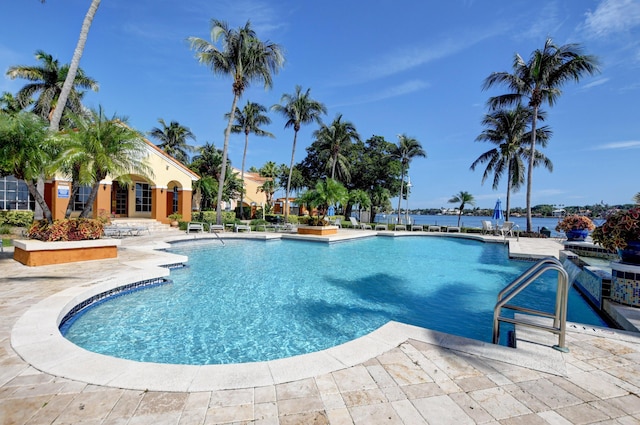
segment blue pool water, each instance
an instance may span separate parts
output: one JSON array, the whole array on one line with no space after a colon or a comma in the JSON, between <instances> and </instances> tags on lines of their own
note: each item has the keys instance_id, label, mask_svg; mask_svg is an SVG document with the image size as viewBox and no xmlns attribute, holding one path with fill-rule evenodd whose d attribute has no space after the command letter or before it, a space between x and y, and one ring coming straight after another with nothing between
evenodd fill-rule
<instances>
[{"instance_id":1,"label":"blue pool water","mask_svg":"<svg viewBox=\"0 0 640 425\"><path fill-rule=\"evenodd\" d=\"M137 291L99 303L79 314L63 332L69 340L91 351L139 361L182 364L214 364L262 361L322 350L364 335L392 320L486 341L491 339L492 315L497 293L532 264L508 260L505 246L452 238L388 238L379 237L332 244L296 241L227 241L223 248L218 242L179 243L172 251L189 256L189 267L172 271L170 283ZM552 272L521 294L515 303L549 311L553 310L557 274ZM569 301L568 320L602 326L607 326L572 289Z\"/></svg>"}]
</instances>

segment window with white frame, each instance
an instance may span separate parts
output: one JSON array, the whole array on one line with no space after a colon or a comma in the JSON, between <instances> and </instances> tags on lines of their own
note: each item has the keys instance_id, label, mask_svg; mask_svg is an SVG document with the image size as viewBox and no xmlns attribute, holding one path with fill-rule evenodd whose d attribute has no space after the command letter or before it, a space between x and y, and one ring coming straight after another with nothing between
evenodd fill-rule
<instances>
[{"instance_id":1,"label":"window with white frame","mask_svg":"<svg viewBox=\"0 0 640 425\"><path fill-rule=\"evenodd\" d=\"M35 202L30 195L27 186L25 182L17 179L13 176L7 176L3 177L0 177L0 210L35 210Z\"/></svg>"},{"instance_id":2,"label":"window with white frame","mask_svg":"<svg viewBox=\"0 0 640 425\"><path fill-rule=\"evenodd\" d=\"M152 193L150 185L146 183L135 183L135 198L136 212L151 212L152 202Z\"/></svg>"}]
</instances>

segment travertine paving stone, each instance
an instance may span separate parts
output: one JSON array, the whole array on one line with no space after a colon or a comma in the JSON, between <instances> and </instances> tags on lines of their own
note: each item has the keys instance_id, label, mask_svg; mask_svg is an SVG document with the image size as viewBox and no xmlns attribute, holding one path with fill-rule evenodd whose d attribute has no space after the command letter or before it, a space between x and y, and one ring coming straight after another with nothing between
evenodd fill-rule
<instances>
[{"instance_id":1,"label":"travertine paving stone","mask_svg":"<svg viewBox=\"0 0 640 425\"><path fill-rule=\"evenodd\" d=\"M82 265L82 276L78 276L73 266L65 265L30 268L15 263L7 253L0 254L0 425L132 425L251 424L255 425L324 424L400 424L404 425L439 424L498 424L502 425L539 424L561 425L587 423L616 424L640 424L640 337L623 333L595 332L588 329L569 331L566 338L571 352L563 356L568 376L559 376L422 341L411 339L362 363L309 378L273 385L258 385L245 388L214 391L188 392L140 391L94 385L42 373L24 362L11 347L10 334L14 324L28 308L50 295L118 270L130 268L131 261L153 257L153 253L127 248L159 242L161 236L151 235L124 241L118 259L89 262Z\"/></svg>"}]
</instances>

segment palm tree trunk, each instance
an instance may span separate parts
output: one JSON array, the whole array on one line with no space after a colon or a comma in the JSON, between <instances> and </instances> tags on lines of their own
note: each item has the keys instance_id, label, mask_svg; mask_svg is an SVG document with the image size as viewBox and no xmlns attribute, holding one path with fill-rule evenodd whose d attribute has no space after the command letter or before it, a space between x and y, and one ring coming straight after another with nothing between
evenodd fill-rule
<instances>
[{"instance_id":1,"label":"palm tree trunk","mask_svg":"<svg viewBox=\"0 0 640 425\"><path fill-rule=\"evenodd\" d=\"M532 123L531 125L532 129L529 164L527 176L526 210L527 220L527 232L532 232L532 214L531 203L532 181L533 170L534 166L535 154L536 134L536 130L538 111L538 106L534 106L533 110Z\"/></svg>"},{"instance_id":2,"label":"palm tree trunk","mask_svg":"<svg viewBox=\"0 0 640 425\"><path fill-rule=\"evenodd\" d=\"M226 128L224 137L223 154L221 166L221 170L218 183L219 183L217 198L216 217L216 222L218 225L222 224L222 215L221 206L224 188L224 184L226 175L229 139L232 126L234 120L235 111L239 95L234 93L234 96L227 128Z\"/></svg>"},{"instance_id":3,"label":"palm tree trunk","mask_svg":"<svg viewBox=\"0 0 640 425\"><path fill-rule=\"evenodd\" d=\"M243 206L244 194L244 175L246 155L248 146L248 133L245 133L245 143L242 162L241 176L242 184L242 189L240 195L240 219L243 220L244 218L244 210Z\"/></svg>"},{"instance_id":4,"label":"palm tree trunk","mask_svg":"<svg viewBox=\"0 0 640 425\"><path fill-rule=\"evenodd\" d=\"M91 25L94 17L100 4L101 0L92 0L91 4L83 22L78 42L73 55L69 70L59 96L57 106L54 110L50 125L50 131L55 132L59 131L59 124L69 96L73 87L73 85L86 42Z\"/></svg>"},{"instance_id":5,"label":"palm tree trunk","mask_svg":"<svg viewBox=\"0 0 640 425\"><path fill-rule=\"evenodd\" d=\"M287 184L285 197L284 218L286 223L288 218L289 212L289 206L290 186L291 182L294 163L295 153L297 138L298 131L296 129L294 132L294 138L293 143L291 160L288 179Z\"/></svg>"},{"instance_id":6,"label":"palm tree trunk","mask_svg":"<svg viewBox=\"0 0 640 425\"><path fill-rule=\"evenodd\" d=\"M401 216L401 204L403 192L404 174L404 165L402 166L401 179L401 185L399 197L398 206L398 224L400 224Z\"/></svg>"},{"instance_id":7,"label":"palm tree trunk","mask_svg":"<svg viewBox=\"0 0 640 425\"><path fill-rule=\"evenodd\" d=\"M44 218L49 224L53 224L52 214L49 208L44 199L43 195L38 190L35 184L31 181L23 179L27 186L28 190L31 195L36 201L42 210Z\"/></svg>"},{"instance_id":8,"label":"palm tree trunk","mask_svg":"<svg viewBox=\"0 0 640 425\"><path fill-rule=\"evenodd\" d=\"M78 192L79 188L78 183L74 180L73 180L71 185L71 189L69 201L67 207L65 214L65 219L69 219L73 211L73 208L74 200Z\"/></svg>"}]
</instances>

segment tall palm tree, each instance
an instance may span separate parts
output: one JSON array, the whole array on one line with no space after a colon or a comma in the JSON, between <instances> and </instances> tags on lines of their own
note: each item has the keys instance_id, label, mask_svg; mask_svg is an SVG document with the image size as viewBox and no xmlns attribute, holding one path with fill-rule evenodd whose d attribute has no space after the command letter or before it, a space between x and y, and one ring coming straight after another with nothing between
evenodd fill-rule
<instances>
[{"instance_id":1,"label":"tall palm tree","mask_svg":"<svg viewBox=\"0 0 640 425\"><path fill-rule=\"evenodd\" d=\"M69 142L67 151L62 155L75 163L81 163L91 177L91 190L80 217L88 217L91 212L101 181L109 175L117 176L135 173L152 178L153 171L144 160L146 156L146 144L139 132L128 127L126 118L114 116L108 119L101 107L97 110L91 110L88 115L74 116L73 121L77 127L68 133Z\"/></svg>"},{"instance_id":2,"label":"tall palm tree","mask_svg":"<svg viewBox=\"0 0 640 425\"><path fill-rule=\"evenodd\" d=\"M249 21L242 27L236 30L229 29L227 22L211 19L211 39L213 43L198 37L189 37L191 48L197 51L196 57L200 63L210 66L214 74L231 75L233 79L232 90L234 94L228 122L224 135L223 156L222 160L223 164L227 163L229 137L234 120L237 103L244 91L252 81L263 81L265 89L272 87L272 75L278 72L284 61L282 50L279 45L268 41L264 42L259 40ZM217 224L222 224L221 207L226 170L226 166L223 166L219 182L217 202ZM222 38L222 49L217 48L215 44Z\"/></svg>"},{"instance_id":3,"label":"tall palm tree","mask_svg":"<svg viewBox=\"0 0 640 425\"><path fill-rule=\"evenodd\" d=\"M32 96L38 95L33 106L33 112L47 120L52 120L52 113L56 106L62 104L60 97L64 83L70 71L70 65L60 66L58 60L39 49L34 56L42 63L35 66L18 65L10 67L5 74L12 79L20 78L32 81L19 90L16 96L23 106L27 105L31 100ZM72 88L62 109L67 109L75 113L81 113L81 103L82 93L77 89L89 89L98 92L99 86L95 80L87 76L82 69L78 69L72 83Z\"/></svg>"},{"instance_id":4,"label":"tall palm tree","mask_svg":"<svg viewBox=\"0 0 640 425\"><path fill-rule=\"evenodd\" d=\"M527 218L527 232L532 231L531 199L533 170L535 158L538 113L541 105L546 101L550 107L555 104L562 93L561 88L564 84L572 80L578 82L585 74L592 75L599 72L598 61L594 56L583 54L581 46L577 44L556 45L551 38L547 38L543 49L536 49L527 62L517 52L514 58L513 72L493 72L484 82L483 89L488 89L496 85L505 85L512 92L490 98L488 103L491 108L496 109L503 106L517 104L526 99L533 112L531 128L531 137L529 163L527 174L526 212Z\"/></svg>"},{"instance_id":5,"label":"tall palm tree","mask_svg":"<svg viewBox=\"0 0 640 425\"><path fill-rule=\"evenodd\" d=\"M72 95L74 89L77 73L80 72L79 65L84 49L90 28L95 15L100 4L101 0L92 0L84 19L78 41L63 85L58 100L58 104L66 105L67 101ZM58 131L61 118L63 113L62 109L56 108L51 118L50 131Z\"/></svg>"},{"instance_id":6,"label":"tall palm tree","mask_svg":"<svg viewBox=\"0 0 640 425\"><path fill-rule=\"evenodd\" d=\"M422 146L418 140L405 134L403 134L398 136L398 144L392 153L392 156L400 161L401 165L401 182L398 203L398 224L401 219L401 202L403 198L403 194L405 173L408 169L411 162L415 157L427 157L426 151L422 147Z\"/></svg>"},{"instance_id":7,"label":"tall palm tree","mask_svg":"<svg viewBox=\"0 0 640 425\"><path fill-rule=\"evenodd\" d=\"M161 118L157 120L161 124L162 128L154 127L148 134L161 142L158 147L168 154L184 164L187 164L189 160L189 152L193 152L195 148L187 144L186 139L196 140L195 136L188 127L183 126L176 121L171 121L168 127L164 120Z\"/></svg>"},{"instance_id":8,"label":"tall palm tree","mask_svg":"<svg viewBox=\"0 0 640 425\"><path fill-rule=\"evenodd\" d=\"M245 140L242 163L241 170L241 179L244 186L244 174L247 150L248 146L249 134L253 133L258 136L275 138L273 134L260 128L259 126L271 124L271 119L264 113L268 110L264 105L248 101L242 110L236 107L235 116L235 123L231 129L232 133L245 133ZM240 218L244 220L244 210L243 206L244 194L244 190L242 190L240 200ZM228 118L228 113L224 116Z\"/></svg>"},{"instance_id":9,"label":"tall palm tree","mask_svg":"<svg viewBox=\"0 0 640 425\"><path fill-rule=\"evenodd\" d=\"M314 131L313 135L319 144L318 149L321 156L328 157L327 166L330 170L330 178L335 179L337 169L343 183L350 180L349 164L348 159L343 153L346 148L353 142L360 141L360 137L353 123L349 121L342 121L342 114L338 114L334 120L329 126L322 124L319 130Z\"/></svg>"},{"instance_id":10,"label":"tall palm tree","mask_svg":"<svg viewBox=\"0 0 640 425\"><path fill-rule=\"evenodd\" d=\"M640 192L636 193L633 197L633 200L636 204L640 204Z\"/></svg>"},{"instance_id":11,"label":"tall palm tree","mask_svg":"<svg viewBox=\"0 0 640 425\"><path fill-rule=\"evenodd\" d=\"M283 94L281 98L280 103L272 106L273 110L283 115L286 120L285 128L293 127L294 131L294 135L289 173L287 181L284 213L285 215L285 222L288 218L289 210L289 200L292 176L294 165L297 136L302 124L308 124L314 122L321 123L321 115L328 113L325 105L315 100L310 97L310 88L303 93L301 86L296 85L294 94Z\"/></svg>"},{"instance_id":12,"label":"tall palm tree","mask_svg":"<svg viewBox=\"0 0 640 425\"><path fill-rule=\"evenodd\" d=\"M465 191L461 191L457 194L452 196L452 197L448 202L450 203L459 204L458 221L458 226L460 228L461 216L466 205L467 204L471 205L475 205L475 200L472 194Z\"/></svg>"},{"instance_id":13,"label":"tall palm tree","mask_svg":"<svg viewBox=\"0 0 640 425\"><path fill-rule=\"evenodd\" d=\"M518 104L515 109L499 109L485 115L482 124L487 128L477 137L475 141L485 141L495 144L496 146L480 155L470 166L470 170L475 170L478 165L486 163L486 167L483 174L482 181L483 184L492 172L494 176L492 186L494 190L498 189L502 176L506 173L507 182L506 205L506 220L509 221L511 192L518 190L525 181L525 168L523 160L528 154L529 149L524 142L530 140L531 136L527 130L532 118L532 113L531 109ZM545 126L535 130L539 133L536 138L537 143L545 146L551 135L551 131ZM540 114L538 119L544 119L544 115Z\"/></svg>"},{"instance_id":14,"label":"tall palm tree","mask_svg":"<svg viewBox=\"0 0 640 425\"><path fill-rule=\"evenodd\" d=\"M37 189L35 182L41 174L52 170L52 165L57 155L55 149L56 143L51 143L47 133L47 125L46 121L30 112L23 111L15 114L0 114L0 169L25 182L30 194L42 209L45 218L49 223L53 222L51 212L42 194Z\"/></svg>"}]
</instances>

